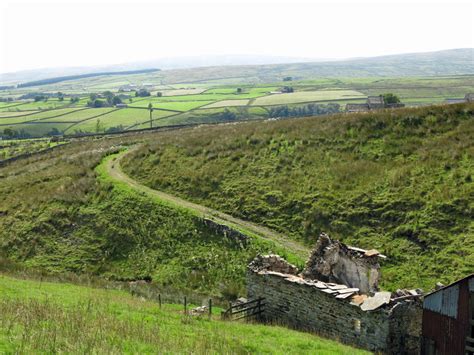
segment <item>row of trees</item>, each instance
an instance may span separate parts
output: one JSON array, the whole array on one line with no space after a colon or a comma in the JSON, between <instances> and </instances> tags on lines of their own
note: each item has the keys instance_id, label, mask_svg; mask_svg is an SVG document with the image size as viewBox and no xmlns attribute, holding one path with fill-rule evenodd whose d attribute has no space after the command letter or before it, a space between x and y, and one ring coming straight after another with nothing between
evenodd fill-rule
<instances>
[{"instance_id":1,"label":"row of trees","mask_svg":"<svg viewBox=\"0 0 474 355\"><path fill-rule=\"evenodd\" d=\"M313 116L317 115L330 114L340 112L340 105L335 103L330 103L328 104L310 104L302 106L294 107L290 107L286 105L281 106L273 107L269 109L269 118L286 117L294 117Z\"/></svg>"},{"instance_id":2,"label":"row of trees","mask_svg":"<svg viewBox=\"0 0 474 355\"><path fill-rule=\"evenodd\" d=\"M107 107L114 106L123 102L121 98L110 91L106 91L101 94L101 98L96 94L90 94L90 99L87 104L87 106L96 108L103 107Z\"/></svg>"}]
</instances>

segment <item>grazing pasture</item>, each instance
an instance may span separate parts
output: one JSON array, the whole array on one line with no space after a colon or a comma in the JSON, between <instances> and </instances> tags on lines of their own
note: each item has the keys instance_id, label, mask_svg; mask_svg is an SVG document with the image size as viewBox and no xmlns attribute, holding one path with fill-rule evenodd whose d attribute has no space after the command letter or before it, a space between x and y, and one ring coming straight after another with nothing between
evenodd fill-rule
<instances>
[{"instance_id":1,"label":"grazing pasture","mask_svg":"<svg viewBox=\"0 0 474 355\"><path fill-rule=\"evenodd\" d=\"M216 102L206 106L203 107L206 108L216 108L225 107L240 106L244 106L248 105L249 101L248 99L238 99L236 100L225 100Z\"/></svg>"},{"instance_id":2,"label":"grazing pasture","mask_svg":"<svg viewBox=\"0 0 474 355\"><path fill-rule=\"evenodd\" d=\"M263 106L268 105L277 105L297 103L310 102L322 101L339 100L357 98L363 98L366 96L362 93L354 90L323 90L319 91L303 91L290 93L274 94L258 98L251 105Z\"/></svg>"}]
</instances>

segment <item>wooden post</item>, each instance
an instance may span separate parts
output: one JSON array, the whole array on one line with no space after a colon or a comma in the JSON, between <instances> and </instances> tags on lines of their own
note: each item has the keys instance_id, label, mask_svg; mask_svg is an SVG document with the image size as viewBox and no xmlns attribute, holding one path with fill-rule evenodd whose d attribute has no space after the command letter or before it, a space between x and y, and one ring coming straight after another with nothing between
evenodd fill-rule
<instances>
[{"instance_id":1,"label":"wooden post","mask_svg":"<svg viewBox=\"0 0 474 355\"><path fill-rule=\"evenodd\" d=\"M208 305L209 311L209 319L213 318L212 317L212 300L210 297L209 302L209 307Z\"/></svg>"},{"instance_id":2,"label":"wooden post","mask_svg":"<svg viewBox=\"0 0 474 355\"><path fill-rule=\"evenodd\" d=\"M161 294L159 294L158 297L159 305L160 310L162 306Z\"/></svg>"},{"instance_id":3,"label":"wooden post","mask_svg":"<svg viewBox=\"0 0 474 355\"><path fill-rule=\"evenodd\" d=\"M184 314L187 315L187 300L185 295L184 300Z\"/></svg>"}]
</instances>

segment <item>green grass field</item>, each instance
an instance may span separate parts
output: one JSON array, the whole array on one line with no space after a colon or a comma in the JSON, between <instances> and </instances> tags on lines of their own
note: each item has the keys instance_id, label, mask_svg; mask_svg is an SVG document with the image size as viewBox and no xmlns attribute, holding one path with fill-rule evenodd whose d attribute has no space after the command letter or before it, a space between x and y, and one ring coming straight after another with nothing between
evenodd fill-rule
<instances>
[{"instance_id":1,"label":"green grass field","mask_svg":"<svg viewBox=\"0 0 474 355\"><path fill-rule=\"evenodd\" d=\"M5 353L155 353L159 349L159 353L193 353L198 354L221 353L244 354L249 353L271 353L298 354L302 353L333 354L367 354L367 352L342 345L334 341L323 339L311 334L303 333L276 326L221 321L216 313L211 320L206 317L199 318L183 315L183 306L174 304L164 304L161 309L155 303L131 296L123 291L97 289L67 284L17 279L0 275L0 352Z\"/></svg>"},{"instance_id":2,"label":"green grass field","mask_svg":"<svg viewBox=\"0 0 474 355\"><path fill-rule=\"evenodd\" d=\"M319 91L304 91L291 93L279 94L274 94L258 98L251 105L263 106L268 105L281 105L295 103L310 102L321 101L336 100L358 98L365 97L365 95L359 92L352 90L323 90Z\"/></svg>"},{"instance_id":3,"label":"green grass field","mask_svg":"<svg viewBox=\"0 0 474 355\"><path fill-rule=\"evenodd\" d=\"M127 76L126 80L120 77L99 77L62 83L58 83L59 87L41 87L45 89L58 90L62 87L64 93L73 93L77 84L81 88L74 93L82 98L72 106L67 97L63 102L51 97L46 103L26 101L0 102L0 133L7 127L23 132L24 136L48 133L53 127L71 134L77 130L93 133L99 128L103 131L116 127L135 129L146 127L147 113L130 108L145 108L151 103L155 109L179 111L182 115L166 114L155 110L154 115L155 124L180 124L206 122L219 122L221 114L228 109L235 113L237 120L268 117L268 113L260 108L287 105L291 108L310 103L326 104L332 102L337 102L343 111L345 104L364 102L367 95L377 95L388 92L396 93L406 105L415 106L443 103L447 98L464 97L465 93L474 91L474 76L420 77L394 78L378 77L356 78L321 78L272 83L277 85L270 85L266 83L248 85L251 79L214 79L197 83L181 83L161 84L163 73L154 73L150 75ZM156 88L151 92L156 96L145 97L133 97L133 92L125 93L132 96L131 100L125 99L130 109L99 118L102 127L96 127L97 119L90 119L98 112L112 111L113 108L93 109L74 113L74 109L85 108L89 98L86 90L98 92L105 90L117 91L120 86L134 81L138 83L156 81ZM283 94L268 94L290 84L295 89L295 93ZM157 91L161 91L164 96L156 97ZM43 111L45 107L55 108L49 111ZM245 106L251 106L257 109L252 110ZM24 93L25 88L17 90Z\"/></svg>"}]
</instances>

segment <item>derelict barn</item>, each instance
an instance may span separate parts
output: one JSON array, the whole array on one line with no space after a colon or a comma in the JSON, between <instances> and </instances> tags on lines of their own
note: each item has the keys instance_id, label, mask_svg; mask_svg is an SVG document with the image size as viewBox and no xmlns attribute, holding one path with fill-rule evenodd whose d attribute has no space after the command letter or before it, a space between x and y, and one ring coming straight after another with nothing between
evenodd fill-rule
<instances>
[{"instance_id":1,"label":"derelict barn","mask_svg":"<svg viewBox=\"0 0 474 355\"><path fill-rule=\"evenodd\" d=\"M423 304L422 335L422 353L426 355L448 355L474 354L474 274L471 275L452 284L435 291L425 296Z\"/></svg>"},{"instance_id":2,"label":"derelict barn","mask_svg":"<svg viewBox=\"0 0 474 355\"><path fill-rule=\"evenodd\" d=\"M395 293L378 291L378 281L380 273L379 259L385 257L375 250L364 250L347 246L322 234L302 273L298 275L298 269L277 255L257 256L249 266L247 276L247 288L248 298L253 300L262 299L265 307L258 317L264 321L282 323L295 328L317 332L321 335L376 352L387 354L420 354L420 345L422 312L421 301L422 293L418 290L399 290Z\"/></svg>"}]
</instances>

